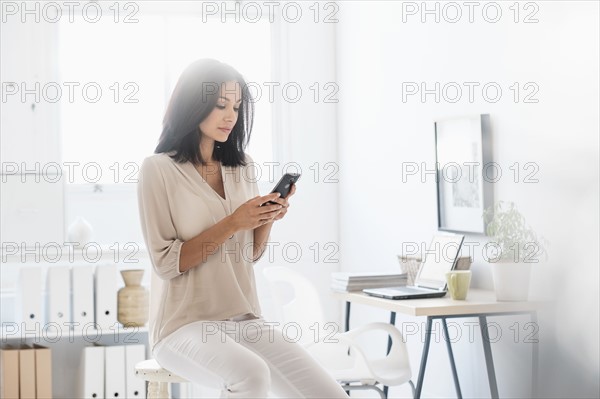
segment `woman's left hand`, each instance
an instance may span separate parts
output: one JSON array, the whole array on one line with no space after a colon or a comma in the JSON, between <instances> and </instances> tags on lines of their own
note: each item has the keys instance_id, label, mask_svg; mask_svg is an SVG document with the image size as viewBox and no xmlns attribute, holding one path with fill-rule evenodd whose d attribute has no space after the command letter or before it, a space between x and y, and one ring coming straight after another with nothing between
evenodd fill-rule
<instances>
[{"instance_id":1,"label":"woman's left hand","mask_svg":"<svg viewBox=\"0 0 600 399\"><path fill-rule=\"evenodd\" d=\"M295 193L296 189L296 185L292 184L290 192L286 198L276 198L276 199L272 201L275 202L281 205L282 205L282 207L277 215L273 220L275 221L280 220L285 216L288 210L290 203L289 205L289 200Z\"/></svg>"}]
</instances>

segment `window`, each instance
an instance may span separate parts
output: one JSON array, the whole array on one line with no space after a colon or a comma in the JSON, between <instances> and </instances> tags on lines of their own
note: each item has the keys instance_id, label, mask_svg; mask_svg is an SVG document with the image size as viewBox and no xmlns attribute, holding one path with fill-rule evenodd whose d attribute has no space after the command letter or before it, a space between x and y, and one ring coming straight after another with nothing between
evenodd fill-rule
<instances>
[{"instance_id":1,"label":"window","mask_svg":"<svg viewBox=\"0 0 600 399\"><path fill-rule=\"evenodd\" d=\"M72 166L65 192L65 223L67 227L81 215L92 225L94 232L93 240L104 245L143 242L139 226L135 186L137 172L142 160L153 153L162 129L162 118L172 91L180 74L187 65L198 58L215 58L230 64L241 72L251 86L252 94L258 94L252 87L262 89L263 94L255 104L255 119L248 151L257 163L273 161L272 129L272 113L265 83L271 81L271 25L266 19L253 23L223 23L219 20L203 22L200 17L151 15L137 15L138 23L117 25L108 18L93 24L80 20L70 23L65 19L60 21L58 45L60 81L74 87L74 102L61 101L60 128L62 139L62 161Z\"/></svg>"},{"instance_id":2,"label":"window","mask_svg":"<svg viewBox=\"0 0 600 399\"><path fill-rule=\"evenodd\" d=\"M248 151L258 163L272 160L271 109L265 83L271 81L271 40L270 25L267 20L257 22L223 23L219 20L203 22L199 17L159 16L138 16L139 23L117 24L105 19L93 24L80 20L73 23L61 21L59 29L59 71L63 84L74 88L73 102L64 101L61 105L62 158L64 163L73 163L70 183L94 183L98 184L125 183L135 177L136 168L144 158L153 152L162 129L162 118L171 93L180 74L187 65L198 58L216 58L233 66L241 72L250 84L253 93L262 95L255 105L256 113L253 131Z\"/></svg>"}]
</instances>

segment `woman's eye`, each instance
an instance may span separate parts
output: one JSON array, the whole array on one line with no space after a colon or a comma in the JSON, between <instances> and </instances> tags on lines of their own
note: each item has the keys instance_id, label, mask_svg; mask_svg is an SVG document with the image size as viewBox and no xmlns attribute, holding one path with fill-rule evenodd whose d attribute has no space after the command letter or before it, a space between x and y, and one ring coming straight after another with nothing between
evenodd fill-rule
<instances>
[{"instance_id":1,"label":"woman's eye","mask_svg":"<svg viewBox=\"0 0 600 399\"><path fill-rule=\"evenodd\" d=\"M215 107L219 109L224 109L227 107L224 105L216 104ZM239 112L239 108L234 108L234 110L236 113Z\"/></svg>"}]
</instances>

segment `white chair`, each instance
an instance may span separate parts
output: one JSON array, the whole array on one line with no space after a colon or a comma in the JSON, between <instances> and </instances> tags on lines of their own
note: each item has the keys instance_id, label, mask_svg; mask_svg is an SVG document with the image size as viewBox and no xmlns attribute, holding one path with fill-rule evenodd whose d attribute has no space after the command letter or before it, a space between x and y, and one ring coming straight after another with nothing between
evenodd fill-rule
<instances>
[{"instance_id":1,"label":"white chair","mask_svg":"<svg viewBox=\"0 0 600 399\"><path fill-rule=\"evenodd\" d=\"M407 351L402 335L396 327L386 323L370 323L347 332L331 335L332 329L327 327L318 293L314 285L301 274L285 267L267 267L262 271L269 284L276 307L281 311L280 317L284 323L298 323L303 334L298 341L324 366L346 391L370 389L376 390L383 399L387 395L377 385L394 386L409 382L414 398L414 385L411 380L411 370ZM389 353L383 358L368 358L358 341L358 336L374 331L382 331L388 334L391 339L392 345ZM319 330L319 341L315 343L316 325ZM289 291L290 285L294 293Z\"/></svg>"},{"instance_id":2,"label":"white chair","mask_svg":"<svg viewBox=\"0 0 600 399\"><path fill-rule=\"evenodd\" d=\"M149 359L140 362L135 365L135 372L136 376L143 379L148 382L147 399L170 399L169 386L170 383L177 383L186 382L188 381L176 375L161 367L155 359Z\"/></svg>"}]
</instances>

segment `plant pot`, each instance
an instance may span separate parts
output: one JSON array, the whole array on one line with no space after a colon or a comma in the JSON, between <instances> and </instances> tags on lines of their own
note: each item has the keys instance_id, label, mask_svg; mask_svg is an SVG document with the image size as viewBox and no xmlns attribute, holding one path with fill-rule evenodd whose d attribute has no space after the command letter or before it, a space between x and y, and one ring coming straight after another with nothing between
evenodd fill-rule
<instances>
[{"instance_id":1,"label":"plant pot","mask_svg":"<svg viewBox=\"0 0 600 399\"><path fill-rule=\"evenodd\" d=\"M118 291L118 309L117 318L120 323L128 327L141 327L145 325L148 320L149 308L149 294L147 289L141 286L141 282L144 272L142 269L137 270L122 270L121 274L126 285Z\"/></svg>"},{"instance_id":2,"label":"plant pot","mask_svg":"<svg viewBox=\"0 0 600 399\"><path fill-rule=\"evenodd\" d=\"M492 263L492 268L493 278L497 301L525 301L528 299L531 270L531 263L502 262Z\"/></svg>"}]
</instances>

